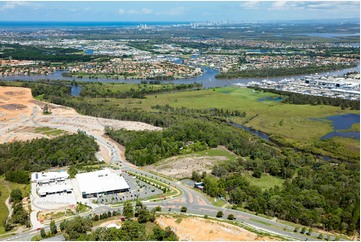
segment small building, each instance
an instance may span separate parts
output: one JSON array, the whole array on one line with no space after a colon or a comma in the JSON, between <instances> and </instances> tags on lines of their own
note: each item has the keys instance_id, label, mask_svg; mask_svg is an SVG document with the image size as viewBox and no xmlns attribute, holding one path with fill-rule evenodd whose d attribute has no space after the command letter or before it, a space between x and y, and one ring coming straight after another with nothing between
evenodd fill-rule
<instances>
[{"instance_id":1,"label":"small building","mask_svg":"<svg viewBox=\"0 0 361 242\"><path fill-rule=\"evenodd\" d=\"M83 198L96 197L101 194L111 194L129 191L130 187L123 177L117 174L114 170L108 169L101 170L92 172L84 173L77 174L76 177L79 187L81 193Z\"/></svg>"},{"instance_id":2,"label":"small building","mask_svg":"<svg viewBox=\"0 0 361 242\"><path fill-rule=\"evenodd\" d=\"M68 179L69 179L69 174L65 171L59 171L57 172L38 172L32 173L31 180L33 182L39 184L37 185L45 184L49 184L51 183L64 181Z\"/></svg>"},{"instance_id":3,"label":"small building","mask_svg":"<svg viewBox=\"0 0 361 242\"><path fill-rule=\"evenodd\" d=\"M53 194L68 193L72 193L73 191L73 189L71 185L68 181L64 182L58 182L50 184L40 185L36 188L36 190L37 194L41 197L45 197L45 196Z\"/></svg>"}]
</instances>

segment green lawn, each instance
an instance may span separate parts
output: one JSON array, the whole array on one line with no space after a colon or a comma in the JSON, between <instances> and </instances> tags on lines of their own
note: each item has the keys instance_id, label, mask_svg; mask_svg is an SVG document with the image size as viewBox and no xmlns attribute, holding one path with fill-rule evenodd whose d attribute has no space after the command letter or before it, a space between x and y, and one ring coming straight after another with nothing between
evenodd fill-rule
<instances>
[{"instance_id":1,"label":"green lawn","mask_svg":"<svg viewBox=\"0 0 361 242\"><path fill-rule=\"evenodd\" d=\"M1 177L0 180L0 189L1 193L0 200L0 234L6 233L4 229L3 224L8 216L9 213L7 208L5 204L6 199L10 196L10 190L18 188L22 191L23 196L29 196L30 190L30 185L27 185L21 184L5 181L3 177Z\"/></svg>"},{"instance_id":2,"label":"green lawn","mask_svg":"<svg viewBox=\"0 0 361 242\"><path fill-rule=\"evenodd\" d=\"M225 148L223 147L216 147L218 148L214 148L198 152L192 154L194 154L198 156L223 156L227 158L229 159L227 160L233 160L237 158L237 155L231 152Z\"/></svg>"},{"instance_id":3,"label":"green lawn","mask_svg":"<svg viewBox=\"0 0 361 242\"><path fill-rule=\"evenodd\" d=\"M38 127L36 128L35 129L35 133L38 133L43 134L49 136L58 136L66 133L67 132L59 129L47 127Z\"/></svg>"},{"instance_id":4,"label":"green lawn","mask_svg":"<svg viewBox=\"0 0 361 242\"><path fill-rule=\"evenodd\" d=\"M150 95L145 99L109 99L109 104L118 106L121 108L138 108L147 111L156 112L151 107L157 105L163 106L167 104L173 107L179 108L184 107L194 109L206 109L210 108L227 109L231 111L235 111L246 112L246 117L241 117L231 118L231 121L251 127L269 134L281 137L283 141L301 149L303 147L310 149L314 146L313 143L319 141L320 138L333 130L331 122L322 122L315 120L311 120L311 118L323 118L329 116L350 113L360 114L360 110L343 110L337 107L322 105L313 106L311 105L302 105L286 104L281 102L269 101L258 101L259 98L266 97L277 97L278 95L270 93L258 92L251 89L232 87L219 88L179 92ZM102 100L93 100L85 99L85 101L100 102ZM357 129L357 125L353 125L352 129ZM343 146L344 142L338 142L339 145Z\"/></svg>"},{"instance_id":5,"label":"green lawn","mask_svg":"<svg viewBox=\"0 0 361 242\"><path fill-rule=\"evenodd\" d=\"M262 174L261 178L256 178L249 174L250 173L245 173L246 175L245 174L246 179L250 182L250 184L260 187L262 190L266 190L275 187L277 184L277 186L282 187L285 180L283 179L268 175L269 174Z\"/></svg>"},{"instance_id":6,"label":"green lawn","mask_svg":"<svg viewBox=\"0 0 361 242\"><path fill-rule=\"evenodd\" d=\"M313 139L318 139L324 135L332 131L332 126L330 124L308 119L311 118L320 118L336 114L355 113L359 113L359 111L341 110L341 108L329 106L321 106L301 105L285 104L280 102L268 101L261 102L257 99L264 97L277 97L277 94L256 92L251 89L247 89L234 87L225 87L219 88L203 90L187 91L174 93L158 94L156 97L152 95L146 97L148 99L137 102L133 99L111 99L111 101L117 104L121 107L141 108L147 111L154 111L150 108L155 105L168 105L179 108L184 107L196 109L218 108L221 109L236 110L247 113L246 118L237 118L233 120L239 123L245 122L256 115L259 115L252 120L246 125L271 134L275 134L301 141L309 141Z\"/></svg>"}]
</instances>

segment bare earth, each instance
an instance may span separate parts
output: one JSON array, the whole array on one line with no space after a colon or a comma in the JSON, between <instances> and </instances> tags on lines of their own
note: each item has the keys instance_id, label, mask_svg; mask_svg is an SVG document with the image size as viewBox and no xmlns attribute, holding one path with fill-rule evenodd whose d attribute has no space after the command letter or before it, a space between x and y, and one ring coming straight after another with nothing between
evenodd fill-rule
<instances>
[{"instance_id":1,"label":"bare earth","mask_svg":"<svg viewBox=\"0 0 361 242\"><path fill-rule=\"evenodd\" d=\"M187 178L191 177L193 171L201 172L205 171L209 174L212 170L212 168L217 162L228 160L226 156L202 156L187 155L183 156L178 156L169 158L160 163L146 166L144 168L164 175L180 179Z\"/></svg>"},{"instance_id":2,"label":"bare earth","mask_svg":"<svg viewBox=\"0 0 361 242\"><path fill-rule=\"evenodd\" d=\"M163 229L170 226L175 233L179 238L180 241L222 241L252 241L273 240L268 237L261 237L254 233L248 231L244 229L231 224L207 220L208 219L196 218L192 217L182 218L180 222L176 222L177 218L169 216L162 215L156 219L156 223Z\"/></svg>"},{"instance_id":3,"label":"bare earth","mask_svg":"<svg viewBox=\"0 0 361 242\"><path fill-rule=\"evenodd\" d=\"M78 114L74 109L58 105L48 103L50 110L53 113L49 115L43 115L42 110L46 103L33 99L30 89L18 87L0 87L0 143L29 140L36 138L54 138L43 134L37 133L33 130L37 127L47 127L60 129L66 131L65 133L76 133L79 129L86 132L91 135L102 136L102 141L96 140L100 146L99 155L104 158L106 162L111 160L111 151L108 142L115 143L103 136L105 127L108 126L117 129L123 128L130 130L160 130L162 129L145 123L138 122L114 120L92 117ZM121 150L120 158L124 158L124 149Z\"/></svg>"}]
</instances>

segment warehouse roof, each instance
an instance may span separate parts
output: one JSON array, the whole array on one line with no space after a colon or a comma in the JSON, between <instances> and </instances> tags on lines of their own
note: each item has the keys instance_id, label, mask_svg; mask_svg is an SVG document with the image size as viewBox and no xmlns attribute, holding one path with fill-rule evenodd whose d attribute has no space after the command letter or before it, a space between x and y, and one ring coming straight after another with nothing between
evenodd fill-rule
<instances>
[{"instance_id":1,"label":"warehouse roof","mask_svg":"<svg viewBox=\"0 0 361 242\"><path fill-rule=\"evenodd\" d=\"M68 179L69 178L69 174L65 171L60 171L56 172L38 172L32 173L32 177L31 178L32 182L43 183L55 181Z\"/></svg>"},{"instance_id":2,"label":"warehouse roof","mask_svg":"<svg viewBox=\"0 0 361 242\"><path fill-rule=\"evenodd\" d=\"M39 186L37 187L37 191L39 195L43 195L62 192L72 191L73 189L69 181L65 181L67 182L52 183L51 185L47 185Z\"/></svg>"},{"instance_id":3,"label":"warehouse roof","mask_svg":"<svg viewBox=\"0 0 361 242\"><path fill-rule=\"evenodd\" d=\"M105 169L99 171L77 174L76 177L79 185L80 193L85 194L100 193L109 191L130 189L130 188L124 178L116 174L114 170Z\"/></svg>"}]
</instances>

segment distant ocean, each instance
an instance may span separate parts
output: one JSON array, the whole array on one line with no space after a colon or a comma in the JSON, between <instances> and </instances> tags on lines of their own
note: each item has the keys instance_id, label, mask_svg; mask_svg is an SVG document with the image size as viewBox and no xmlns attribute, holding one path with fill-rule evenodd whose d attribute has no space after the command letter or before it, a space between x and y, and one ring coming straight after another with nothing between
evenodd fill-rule
<instances>
[{"instance_id":1,"label":"distant ocean","mask_svg":"<svg viewBox=\"0 0 361 242\"><path fill-rule=\"evenodd\" d=\"M27 22L17 21L0 21L0 29L30 29L53 28L109 28L116 28L129 27L133 27L141 25L154 26L158 26L163 25L161 26L172 25L178 25L191 24L191 22L54 22L56 21L50 22L35 22L25 21Z\"/></svg>"}]
</instances>

